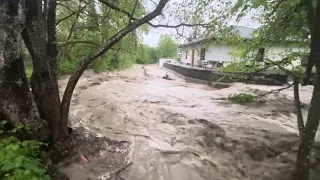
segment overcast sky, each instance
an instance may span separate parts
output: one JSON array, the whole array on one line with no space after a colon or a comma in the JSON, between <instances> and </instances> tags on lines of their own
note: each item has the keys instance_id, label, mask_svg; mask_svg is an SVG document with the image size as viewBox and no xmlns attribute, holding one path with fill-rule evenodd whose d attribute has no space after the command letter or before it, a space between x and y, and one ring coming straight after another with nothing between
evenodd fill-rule
<instances>
[{"instance_id":1,"label":"overcast sky","mask_svg":"<svg viewBox=\"0 0 320 180\"><path fill-rule=\"evenodd\" d=\"M143 35L143 40L144 44L155 47L158 44L161 34L168 34L172 36L174 38L178 36L175 31L176 30L171 29L159 28L155 28L149 27L149 33L145 35ZM259 26L252 18L257 14L253 13L247 13L241 20L240 22L236 22L236 18L234 18L228 22L230 23L228 24L243 26L247 27L256 28ZM150 0L145 0L145 4L147 7L148 11L152 11L154 7L155 4L151 3L150 5ZM184 1L182 0L172 0L168 2L171 3L166 5L167 9L170 9L167 7L171 7L170 8L175 5L171 4L172 3L179 2L177 3ZM164 11L165 16L167 16L165 22L170 22L175 21L172 15L167 15Z\"/></svg>"},{"instance_id":2,"label":"overcast sky","mask_svg":"<svg viewBox=\"0 0 320 180\"><path fill-rule=\"evenodd\" d=\"M160 38L160 34L154 29L151 29L149 33L148 34L143 36L143 40L144 44L146 44L153 47L156 47Z\"/></svg>"}]
</instances>

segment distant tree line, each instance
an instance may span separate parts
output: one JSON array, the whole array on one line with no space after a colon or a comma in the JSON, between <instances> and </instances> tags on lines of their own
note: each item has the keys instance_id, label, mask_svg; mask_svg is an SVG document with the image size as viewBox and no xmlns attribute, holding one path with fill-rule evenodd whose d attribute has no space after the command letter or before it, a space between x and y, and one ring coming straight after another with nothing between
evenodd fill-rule
<instances>
[{"instance_id":1,"label":"distant tree line","mask_svg":"<svg viewBox=\"0 0 320 180\"><path fill-rule=\"evenodd\" d=\"M174 40L169 36L167 35L162 35L160 38L159 42L157 47L151 47L147 45L143 44L140 47L139 52L138 50L139 55L136 61L139 64L151 64L156 63L158 62L160 58L176 58L178 50L178 47Z\"/></svg>"}]
</instances>

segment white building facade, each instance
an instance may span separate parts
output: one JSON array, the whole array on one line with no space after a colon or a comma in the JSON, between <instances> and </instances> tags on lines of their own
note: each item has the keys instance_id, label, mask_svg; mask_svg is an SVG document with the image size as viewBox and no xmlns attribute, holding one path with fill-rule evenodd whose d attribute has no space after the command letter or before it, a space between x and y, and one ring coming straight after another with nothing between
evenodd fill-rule
<instances>
[{"instance_id":1,"label":"white building facade","mask_svg":"<svg viewBox=\"0 0 320 180\"><path fill-rule=\"evenodd\" d=\"M205 42L200 40L198 41L194 41L190 43L186 44L180 45L180 54L181 52L180 61L184 64L192 64L197 66L205 62L209 64L209 66L216 67L220 67L234 60L232 53L234 50L233 48L225 44L218 43L213 40L209 42L203 43ZM287 57L290 52L307 52L308 47L298 47L298 44L295 48L294 44L287 48L285 45L277 45L269 47L261 48L259 50L262 54L263 57L274 61L277 61ZM237 27L238 31L242 37L246 38L250 38L252 33L254 29L243 27ZM295 65L299 65L301 61L292 63Z\"/></svg>"}]
</instances>

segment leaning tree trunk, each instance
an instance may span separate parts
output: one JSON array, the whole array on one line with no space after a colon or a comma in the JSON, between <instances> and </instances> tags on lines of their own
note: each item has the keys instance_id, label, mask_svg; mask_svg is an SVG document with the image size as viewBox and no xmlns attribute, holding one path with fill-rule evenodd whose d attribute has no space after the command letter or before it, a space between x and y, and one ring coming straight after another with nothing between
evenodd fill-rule
<instances>
[{"instance_id":1,"label":"leaning tree trunk","mask_svg":"<svg viewBox=\"0 0 320 180\"><path fill-rule=\"evenodd\" d=\"M82 75L84 71L93 61L106 52L122 39L124 37L128 34L136 29L140 26L150 21L156 17L161 14L162 11L166 4L170 0L160 0L156 8L151 12L142 18L141 19L137 19L133 17L129 13L122 10L112 5L105 1L100 0L100 2L106 5L110 8L123 13L130 17L130 19L135 20L134 22L131 22L124 28L110 38L103 44L100 47L96 52L84 58L84 59L73 73L70 78L67 85L66 89L64 93L61 105L61 114L63 123L65 126L68 122L69 109L72 96L75 87L78 81Z\"/></svg>"},{"instance_id":2,"label":"leaning tree trunk","mask_svg":"<svg viewBox=\"0 0 320 180\"><path fill-rule=\"evenodd\" d=\"M29 124L31 127L31 131L29 131L30 138L46 139L48 136L48 130L45 121L40 118L33 100L33 97L29 89L29 84L25 74L24 63L21 54L21 38L20 34L25 27L25 16L26 9L25 4L25 0L18 0L14 1L10 0L2 0L0 3L0 12L1 16L0 21L0 114L8 121L10 125L14 126L20 124Z\"/></svg>"},{"instance_id":3,"label":"leaning tree trunk","mask_svg":"<svg viewBox=\"0 0 320 180\"><path fill-rule=\"evenodd\" d=\"M314 140L318 129L320 117L320 113L319 109L320 105L320 20L319 22L320 16L320 0L318 0L318 5L317 3L315 22L312 34L311 41L311 48L310 57L309 61L313 61L317 69L317 79L314 88L312 98L304 131L301 143L300 144L298 153L297 158L297 165L296 180L309 180L309 174L310 156Z\"/></svg>"}]
</instances>

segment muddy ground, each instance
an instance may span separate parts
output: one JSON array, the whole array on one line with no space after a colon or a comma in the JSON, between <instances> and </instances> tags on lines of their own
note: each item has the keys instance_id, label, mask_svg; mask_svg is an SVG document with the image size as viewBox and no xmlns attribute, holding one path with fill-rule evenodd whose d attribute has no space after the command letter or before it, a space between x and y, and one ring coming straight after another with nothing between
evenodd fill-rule
<instances>
[{"instance_id":1,"label":"muddy ground","mask_svg":"<svg viewBox=\"0 0 320 180\"><path fill-rule=\"evenodd\" d=\"M73 152L73 157L60 164L59 168L73 180L117 179L136 180L257 180L289 180L293 171L298 142L296 119L294 110L292 89L284 90L279 93L270 95L258 102L247 105L240 105L217 99L238 92L245 92L262 93L279 87L272 86L246 85L237 83L227 88L217 89L208 85L189 83L169 72L156 66L148 66L144 67L137 65L132 68L118 72L95 74L91 71L86 71L78 84L72 100L70 115L70 122L73 127L78 128L77 133L85 133L88 138L83 140L83 144ZM320 176L320 148L315 149L312 159L312 180ZM308 104L311 98L312 86L301 87L301 102ZM62 92L68 80L63 80L59 82ZM166 80L161 78L167 73L175 80ZM308 105L302 111L306 115ZM90 138L98 135L99 140ZM81 160L81 153L86 159Z\"/></svg>"}]
</instances>

